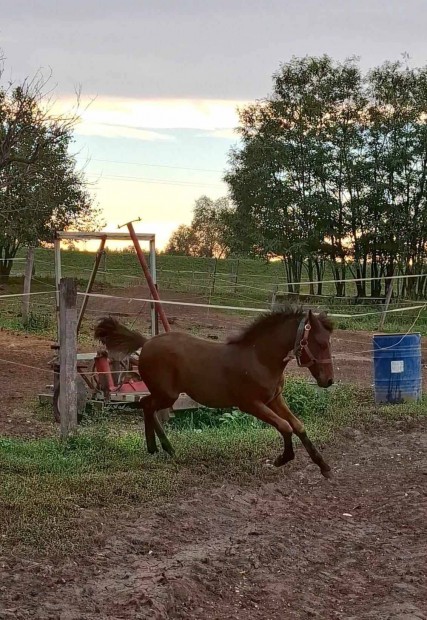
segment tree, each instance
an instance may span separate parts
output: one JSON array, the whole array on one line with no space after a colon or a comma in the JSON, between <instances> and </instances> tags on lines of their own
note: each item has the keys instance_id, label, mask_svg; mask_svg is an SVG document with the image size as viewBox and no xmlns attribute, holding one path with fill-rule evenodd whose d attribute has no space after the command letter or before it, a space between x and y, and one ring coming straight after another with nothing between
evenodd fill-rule
<instances>
[{"instance_id":1,"label":"tree","mask_svg":"<svg viewBox=\"0 0 427 620\"><path fill-rule=\"evenodd\" d=\"M372 274L371 296L381 295L383 281L387 281L398 267L409 275L422 271L426 257L427 229L427 68L411 69L400 62L384 64L363 75L355 58L338 64L327 56L294 59L282 66L274 78L272 95L241 110L239 130L243 144L230 152L230 168L225 176L235 208L229 218L229 226L233 233L230 248L263 257L278 256L282 258L288 282L297 283L289 287L290 292L298 292L304 268L310 280L321 279L325 259L329 260L336 282L336 295L344 295L347 272L362 280ZM420 296L427 286L427 277L407 282L405 287ZM366 281L358 281L357 296L364 297L367 293Z\"/></svg>"},{"instance_id":2,"label":"tree","mask_svg":"<svg viewBox=\"0 0 427 620\"><path fill-rule=\"evenodd\" d=\"M172 235L166 248L166 253L196 256L221 258L227 255L229 242L228 231L228 219L230 212L229 202L227 198L211 199L206 196L201 196L195 203L191 225L180 225Z\"/></svg>"},{"instance_id":3,"label":"tree","mask_svg":"<svg viewBox=\"0 0 427 620\"><path fill-rule=\"evenodd\" d=\"M172 233L167 246L165 252L169 254L189 256L197 255L197 246L198 244L196 236L191 226L182 224Z\"/></svg>"},{"instance_id":4,"label":"tree","mask_svg":"<svg viewBox=\"0 0 427 620\"><path fill-rule=\"evenodd\" d=\"M427 128L425 112L427 101L427 68L412 69L400 62L386 63L370 72L368 85L370 98L368 157L370 178L368 195L369 229L368 241L373 277L371 292L373 296L379 296L381 289L381 281L384 276L391 277L398 266L407 275L422 273L426 257L427 227L426 179L427 171ZM406 286L411 294L424 295L425 279L407 279Z\"/></svg>"},{"instance_id":5,"label":"tree","mask_svg":"<svg viewBox=\"0 0 427 620\"><path fill-rule=\"evenodd\" d=\"M290 291L298 292L303 270L307 268L309 279L313 280L314 272L319 280L323 272L322 259L332 229L341 243L346 233L344 226L338 226L336 187L332 188L325 171L334 159L334 147L331 143L330 126L330 113L343 104L351 91L353 60L339 65L326 56L319 58L294 59L282 65L278 73L273 76L273 93L263 101L249 106L240 112L240 134L244 145L230 153L230 168L225 177L230 187L231 196L236 207L235 236L240 236L238 229L241 222L246 221L251 232L245 243L247 251L264 257L279 256L283 259L287 280L297 284L289 287ZM344 88L345 78L350 83Z\"/></svg>"},{"instance_id":6,"label":"tree","mask_svg":"<svg viewBox=\"0 0 427 620\"><path fill-rule=\"evenodd\" d=\"M4 281L8 279L17 251L24 244L35 245L53 240L55 230L75 226L87 226L96 222L99 214L93 206L83 175L77 171L76 162L69 152L73 129L78 120L76 116L59 117L49 113L47 97L44 90L48 82L35 79L16 86L0 87L0 279Z\"/></svg>"}]
</instances>

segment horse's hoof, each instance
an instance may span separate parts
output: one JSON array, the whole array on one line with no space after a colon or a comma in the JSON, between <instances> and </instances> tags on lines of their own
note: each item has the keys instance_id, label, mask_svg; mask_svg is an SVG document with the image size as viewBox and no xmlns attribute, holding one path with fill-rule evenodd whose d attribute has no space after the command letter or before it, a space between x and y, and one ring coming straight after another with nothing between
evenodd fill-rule
<instances>
[{"instance_id":1,"label":"horse's hoof","mask_svg":"<svg viewBox=\"0 0 427 620\"><path fill-rule=\"evenodd\" d=\"M170 446L167 447L163 446L162 445L164 452L165 452L172 458L176 457L175 456L175 449Z\"/></svg>"},{"instance_id":2,"label":"horse's hoof","mask_svg":"<svg viewBox=\"0 0 427 620\"><path fill-rule=\"evenodd\" d=\"M153 454L158 453L158 449L157 446L148 446L147 449L148 453L152 455Z\"/></svg>"},{"instance_id":3,"label":"horse's hoof","mask_svg":"<svg viewBox=\"0 0 427 620\"><path fill-rule=\"evenodd\" d=\"M294 453L290 453L292 454L281 454L275 459L273 463L275 467L280 467L293 460L295 457Z\"/></svg>"},{"instance_id":4,"label":"horse's hoof","mask_svg":"<svg viewBox=\"0 0 427 620\"><path fill-rule=\"evenodd\" d=\"M327 479L331 479L333 476L331 469L329 467L327 468L321 469L321 474Z\"/></svg>"}]
</instances>

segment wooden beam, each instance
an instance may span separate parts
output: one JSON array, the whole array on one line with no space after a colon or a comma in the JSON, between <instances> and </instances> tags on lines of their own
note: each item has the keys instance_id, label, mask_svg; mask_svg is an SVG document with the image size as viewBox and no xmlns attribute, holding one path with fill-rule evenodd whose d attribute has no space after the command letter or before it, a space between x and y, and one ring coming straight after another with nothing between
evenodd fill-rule
<instances>
[{"instance_id":1,"label":"wooden beam","mask_svg":"<svg viewBox=\"0 0 427 620\"><path fill-rule=\"evenodd\" d=\"M157 291L158 291L156 271L156 260L155 243L153 239L150 243L150 262L149 267L153 283ZM156 309L156 304L151 304L151 313L150 311L151 319L151 331L153 337L159 333L159 327L158 320L159 316Z\"/></svg>"},{"instance_id":2,"label":"wooden beam","mask_svg":"<svg viewBox=\"0 0 427 620\"><path fill-rule=\"evenodd\" d=\"M34 248L29 246L27 250L24 280L22 304L22 322L25 327L28 323L29 318L30 300L31 284L33 267L34 263Z\"/></svg>"},{"instance_id":3,"label":"wooden beam","mask_svg":"<svg viewBox=\"0 0 427 620\"><path fill-rule=\"evenodd\" d=\"M131 237L129 233L125 232L85 232L63 231L58 231L56 234L56 239L61 240L81 240L100 239L104 238L108 240L116 240L131 241ZM155 239L155 235L151 233L135 233L138 240L145 241L152 241Z\"/></svg>"},{"instance_id":4,"label":"wooden beam","mask_svg":"<svg viewBox=\"0 0 427 620\"><path fill-rule=\"evenodd\" d=\"M62 275L61 273L62 269L61 262L61 254L60 241L57 239L55 239L54 244L55 266L55 277L56 299L56 308L57 330L57 340L59 343L59 336L60 326L59 328L60 320L59 312L60 302L60 283Z\"/></svg>"},{"instance_id":5,"label":"wooden beam","mask_svg":"<svg viewBox=\"0 0 427 620\"><path fill-rule=\"evenodd\" d=\"M91 274L89 278L86 290L83 299L79 314L77 325L77 334L79 332L84 315L89 299L89 294L91 293L103 254L106 241L106 237L103 237L96 255L94 263Z\"/></svg>"},{"instance_id":6,"label":"wooden beam","mask_svg":"<svg viewBox=\"0 0 427 620\"><path fill-rule=\"evenodd\" d=\"M45 392L47 393L42 393L38 395L39 404L44 405L53 405L53 393L49 393ZM95 409L102 412L104 406L104 402L100 400L90 400L90 399L86 402L89 404Z\"/></svg>"},{"instance_id":7,"label":"wooden beam","mask_svg":"<svg viewBox=\"0 0 427 620\"><path fill-rule=\"evenodd\" d=\"M77 428L77 331L77 292L76 281L71 278L62 278L60 284L60 337L59 341L60 345L60 390L59 403L60 415L61 437L64 439L75 432Z\"/></svg>"},{"instance_id":8,"label":"wooden beam","mask_svg":"<svg viewBox=\"0 0 427 620\"><path fill-rule=\"evenodd\" d=\"M150 292L152 298L159 303L154 304L157 312L164 328L165 332L169 332L171 329L166 315L160 301L159 295L155 285L148 265L139 243L138 236L133 227L132 222L129 222L127 225L137 256L143 270ZM154 251L154 247L152 244L152 251Z\"/></svg>"},{"instance_id":9,"label":"wooden beam","mask_svg":"<svg viewBox=\"0 0 427 620\"><path fill-rule=\"evenodd\" d=\"M278 285L276 284L277 285L273 285L272 292L270 310L273 312L276 308L276 304L278 289Z\"/></svg>"}]
</instances>

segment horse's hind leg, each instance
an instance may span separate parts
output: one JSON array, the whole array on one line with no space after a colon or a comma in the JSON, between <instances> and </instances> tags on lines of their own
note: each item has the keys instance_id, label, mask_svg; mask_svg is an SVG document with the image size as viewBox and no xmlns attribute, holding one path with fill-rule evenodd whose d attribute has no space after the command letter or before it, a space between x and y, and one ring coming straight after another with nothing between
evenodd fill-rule
<instances>
[{"instance_id":1,"label":"horse's hind leg","mask_svg":"<svg viewBox=\"0 0 427 620\"><path fill-rule=\"evenodd\" d=\"M144 415L144 420L145 436L147 448L147 451L151 454L158 452L155 435L154 418L155 410L153 407L153 400L151 395L147 395L140 400L138 407L143 409Z\"/></svg>"},{"instance_id":2,"label":"horse's hind leg","mask_svg":"<svg viewBox=\"0 0 427 620\"><path fill-rule=\"evenodd\" d=\"M162 425L157 416L156 412L162 410L170 408L176 400L175 396L170 398L165 396L159 397L151 394L151 399L149 402L149 406L144 406L144 415L147 443L147 447L149 452L152 445L156 445L154 433L158 436L162 447L170 456L174 456L174 450L164 430ZM157 452L157 445L155 450Z\"/></svg>"},{"instance_id":3,"label":"horse's hind leg","mask_svg":"<svg viewBox=\"0 0 427 620\"><path fill-rule=\"evenodd\" d=\"M297 436L298 436L313 462L317 464L319 467L323 476L327 478L331 478L331 468L324 460L322 456L308 437L303 423L292 413L286 404L281 394L268 404L278 415L289 423Z\"/></svg>"},{"instance_id":4,"label":"horse's hind leg","mask_svg":"<svg viewBox=\"0 0 427 620\"><path fill-rule=\"evenodd\" d=\"M158 419L155 412L153 418L154 428L156 433L159 439L163 449L172 457L176 454L165 432L161 423ZM161 408L166 408L165 406Z\"/></svg>"}]
</instances>

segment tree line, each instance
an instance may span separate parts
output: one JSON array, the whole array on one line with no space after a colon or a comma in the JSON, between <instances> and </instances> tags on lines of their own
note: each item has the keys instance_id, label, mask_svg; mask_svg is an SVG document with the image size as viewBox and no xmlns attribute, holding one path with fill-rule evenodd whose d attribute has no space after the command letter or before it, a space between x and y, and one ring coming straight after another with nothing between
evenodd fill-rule
<instances>
[{"instance_id":1,"label":"tree line","mask_svg":"<svg viewBox=\"0 0 427 620\"><path fill-rule=\"evenodd\" d=\"M239 113L240 144L231 150L225 179L229 187L229 205L224 198L217 212L216 235L223 254L282 258L288 281L296 283L289 291L298 292L300 282L305 279L322 281L327 264L331 266L338 296L345 295L347 277L361 278L356 284L358 297L382 295L382 285L397 272L407 275L423 274L426 257L427 227L427 67L415 68L409 66L407 59L397 62L389 62L364 73L357 58L336 63L330 56L295 58L281 66L274 76L272 93L263 100L244 107ZM423 297L427 291L427 278L405 278L403 294ZM199 215L190 228L195 234L198 230ZM322 295L320 282L311 292ZM362 281L371 276L373 282Z\"/></svg>"},{"instance_id":2,"label":"tree line","mask_svg":"<svg viewBox=\"0 0 427 620\"><path fill-rule=\"evenodd\" d=\"M426 184L427 166L427 67L411 68L406 60L386 63L364 73L357 58L338 63L328 56L296 58L282 65L273 78L272 92L265 98L239 110L239 144L231 150L224 178L229 188L229 196L215 200L203 196L196 201L192 224L180 226L171 238L166 251L182 254L223 257L232 255L282 259L290 292L298 292L302 280L319 281L310 291L320 295L327 265L331 267L338 295L346 295L346 278L357 278L357 296L381 296L388 281L396 272L409 276L424 273L427 236ZM74 226L81 228L99 226L98 216L84 178L70 152L77 115L56 116L49 105L49 81L39 75L18 83L3 83L3 66L0 59L0 280L8 277L15 255L22 245L50 242L56 229ZM404 279L401 294L422 297L427 294L427 277ZM362 280L371 276L372 282Z\"/></svg>"}]
</instances>

